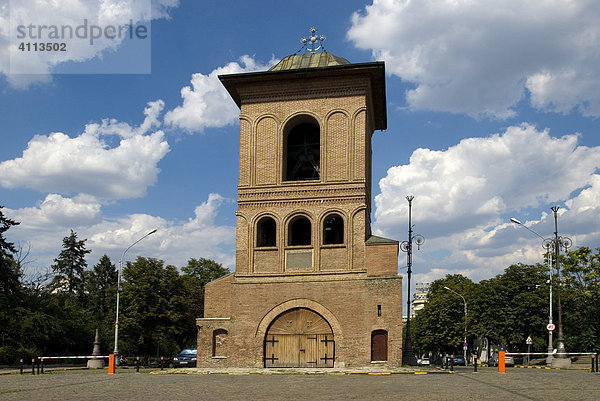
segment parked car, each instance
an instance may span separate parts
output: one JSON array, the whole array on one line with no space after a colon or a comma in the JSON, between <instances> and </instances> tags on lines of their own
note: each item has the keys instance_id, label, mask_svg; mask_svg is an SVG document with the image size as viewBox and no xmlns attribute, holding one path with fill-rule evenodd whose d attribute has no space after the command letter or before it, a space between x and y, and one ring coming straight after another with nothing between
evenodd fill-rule
<instances>
[{"instance_id":1,"label":"parked car","mask_svg":"<svg viewBox=\"0 0 600 401\"><path fill-rule=\"evenodd\" d=\"M418 365L426 366L430 365L430 361L429 358L422 358L417 361Z\"/></svg>"},{"instance_id":2,"label":"parked car","mask_svg":"<svg viewBox=\"0 0 600 401\"><path fill-rule=\"evenodd\" d=\"M466 366L466 362L463 356L461 355L454 355L453 360L454 358L454 365L462 366Z\"/></svg>"},{"instance_id":3,"label":"parked car","mask_svg":"<svg viewBox=\"0 0 600 401\"><path fill-rule=\"evenodd\" d=\"M193 349L189 348L190 349L184 349L178 354L173 357L172 361L172 365L174 368L187 367L196 367L197 355L197 349Z\"/></svg>"},{"instance_id":4,"label":"parked car","mask_svg":"<svg viewBox=\"0 0 600 401\"><path fill-rule=\"evenodd\" d=\"M494 353L489 357L488 362L488 366L498 366L498 353ZM515 364L513 356L507 355L505 355L505 366L514 366Z\"/></svg>"},{"instance_id":5,"label":"parked car","mask_svg":"<svg viewBox=\"0 0 600 401\"><path fill-rule=\"evenodd\" d=\"M513 356L505 355L505 366L514 366L515 364Z\"/></svg>"}]
</instances>

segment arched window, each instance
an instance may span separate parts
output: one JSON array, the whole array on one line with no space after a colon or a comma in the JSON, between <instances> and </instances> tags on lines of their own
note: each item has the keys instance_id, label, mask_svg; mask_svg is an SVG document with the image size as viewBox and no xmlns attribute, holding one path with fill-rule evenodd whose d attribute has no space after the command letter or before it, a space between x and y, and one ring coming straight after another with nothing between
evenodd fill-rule
<instances>
[{"instance_id":1,"label":"arched window","mask_svg":"<svg viewBox=\"0 0 600 401\"><path fill-rule=\"evenodd\" d=\"M276 223L274 219L270 217L264 217L259 220L257 227L257 247L271 247L276 246Z\"/></svg>"},{"instance_id":2,"label":"arched window","mask_svg":"<svg viewBox=\"0 0 600 401\"><path fill-rule=\"evenodd\" d=\"M303 216L298 216L293 219L289 224L288 239L288 245L294 246L295 245L311 245L311 223L309 219Z\"/></svg>"},{"instance_id":3,"label":"arched window","mask_svg":"<svg viewBox=\"0 0 600 401\"><path fill-rule=\"evenodd\" d=\"M311 180L318 180L320 177L320 131L319 127L316 123L308 122L302 122L292 127L285 139L284 159L285 173L284 179L288 181Z\"/></svg>"},{"instance_id":4,"label":"arched window","mask_svg":"<svg viewBox=\"0 0 600 401\"><path fill-rule=\"evenodd\" d=\"M213 357L223 357L227 356L226 353L225 347L228 334L227 330L223 329L217 329L213 331Z\"/></svg>"},{"instance_id":5,"label":"arched window","mask_svg":"<svg viewBox=\"0 0 600 401\"><path fill-rule=\"evenodd\" d=\"M330 244L343 244L344 240L344 225L343 218L337 214L329 214L325 219L323 225L323 244L327 245Z\"/></svg>"}]
</instances>

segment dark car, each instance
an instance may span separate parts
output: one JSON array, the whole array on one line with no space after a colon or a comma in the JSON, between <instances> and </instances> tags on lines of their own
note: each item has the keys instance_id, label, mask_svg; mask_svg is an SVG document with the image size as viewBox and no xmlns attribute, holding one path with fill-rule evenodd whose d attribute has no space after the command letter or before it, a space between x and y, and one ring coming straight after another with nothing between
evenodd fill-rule
<instances>
[{"instance_id":1,"label":"dark car","mask_svg":"<svg viewBox=\"0 0 600 401\"><path fill-rule=\"evenodd\" d=\"M454 361L454 365L462 366L466 366L466 362L463 356L461 355L454 355L453 357Z\"/></svg>"},{"instance_id":2,"label":"dark car","mask_svg":"<svg viewBox=\"0 0 600 401\"><path fill-rule=\"evenodd\" d=\"M172 365L174 368L187 367L196 367L197 353L197 349L193 349L184 349L178 354L173 357L172 361Z\"/></svg>"}]
</instances>

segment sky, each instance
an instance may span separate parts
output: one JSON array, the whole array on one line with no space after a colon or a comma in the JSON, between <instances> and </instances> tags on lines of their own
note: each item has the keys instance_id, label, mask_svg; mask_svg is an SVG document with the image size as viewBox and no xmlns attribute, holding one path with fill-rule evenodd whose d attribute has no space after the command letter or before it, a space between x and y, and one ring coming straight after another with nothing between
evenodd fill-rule
<instances>
[{"instance_id":1,"label":"sky","mask_svg":"<svg viewBox=\"0 0 600 401\"><path fill-rule=\"evenodd\" d=\"M553 236L554 222L550 206L558 205L558 234L571 238L574 246L600 247L600 29L600 2L593 0L520 0L488 1L446 0L303 1L103 0L36 1L32 0L0 0L0 201L5 215L22 223L7 232L7 238L29 252L24 273L31 278L47 270L61 250L62 240L73 229L92 251L87 262L92 267L104 253L117 263L126 247L153 229L158 230L126 253L126 261L141 256L154 257L181 268L191 258L212 258L233 270L235 259L235 222L239 142L239 111L216 77L220 74L262 71L301 48L300 39L316 26L327 51L353 62L385 61L388 128L373 135L373 233L402 241L408 239L408 195L413 195L412 216L415 232L425 236L425 243L413 255L413 282L429 282L449 274L462 274L477 282L497 275L512 263L542 263L542 239L508 221L513 216L544 237ZM20 43L36 43L36 29L43 25L79 27L85 17L88 25L110 30L92 44L83 39L68 41L66 52L18 50ZM141 25L146 37L115 37L109 26L116 26L129 20L131 34ZM34 26L25 38L18 36L17 26ZM405 275L405 255L400 252L399 272Z\"/></svg>"}]
</instances>

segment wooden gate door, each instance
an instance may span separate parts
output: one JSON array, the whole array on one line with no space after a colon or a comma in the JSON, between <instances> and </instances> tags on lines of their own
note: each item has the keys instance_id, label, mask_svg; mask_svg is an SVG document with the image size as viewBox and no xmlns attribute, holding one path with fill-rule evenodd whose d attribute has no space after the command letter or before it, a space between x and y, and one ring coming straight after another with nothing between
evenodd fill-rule
<instances>
[{"instance_id":1,"label":"wooden gate door","mask_svg":"<svg viewBox=\"0 0 600 401\"><path fill-rule=\"evenodd\" d=\"M268 329L264 344L265 356L264 355L265 367L333 367L335 356L335 345L333 332L328 323L318 314L308 309L300 308L288 311L276 318Z\"/></svg>"},{"instance_id":2,"label":"wooden gate door","mask_svg":"<svg viewBox=\"0 0 600 401\"><path fill-rule=\"evenodd\" d=\"M299 341L299 367L318 367L318 340L317 335L304 335L302 334L297 336Z\"/></svg>"},{"instance_id":3,"label":"wooden gate door","mask_svg":"<svg viewBox=\"0 0 600 401\"><path fill-rule=\"evenodd\" d=\"M371 357L371 361L387 361L387 348L388 336L387 331L383 330L377 330L372 332Z\"/></svg>"}]
</instances>

